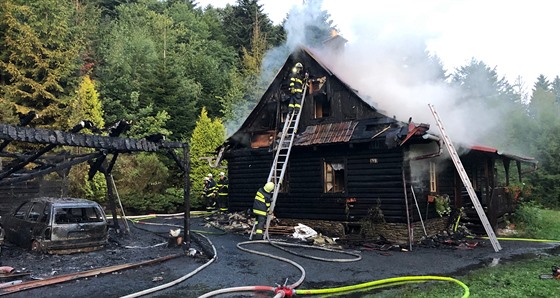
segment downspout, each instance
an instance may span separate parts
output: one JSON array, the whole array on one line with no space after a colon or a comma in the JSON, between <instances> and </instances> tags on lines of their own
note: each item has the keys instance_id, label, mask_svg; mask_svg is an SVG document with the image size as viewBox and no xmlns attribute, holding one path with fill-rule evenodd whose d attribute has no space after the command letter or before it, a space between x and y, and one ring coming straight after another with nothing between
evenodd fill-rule
<instances>
[{"instance_id":1,"label":"downspout","mask_svg":"<svg viewBox=\"0 0 560 298\"><path fill-rule=\"evenodd\" d=\"M438 151L436 152L423 155L414 158L413 160L419 160L436 157L441 155L443 151L442 147L442 143L441 139L437 136L430 134L426 133L421 137L426 140L430 140L436 142L438 146Z\"/></svg>"}]
</instances>

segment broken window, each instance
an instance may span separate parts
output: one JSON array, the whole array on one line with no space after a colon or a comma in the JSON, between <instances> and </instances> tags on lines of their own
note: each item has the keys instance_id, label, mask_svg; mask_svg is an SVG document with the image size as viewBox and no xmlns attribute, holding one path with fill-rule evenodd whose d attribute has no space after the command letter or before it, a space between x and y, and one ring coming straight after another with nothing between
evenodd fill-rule
<instances>
[{"instance_id":1,"label":"broken window","mask_svg":"<svg viewBox=\"0 0 560 298\"><path fill-rule=\"evenodd\" d=\"M29 221L38 221L38 220L40 216L43 212L44 207L43 205L38 203L34 203L29 213L28 218Z\"/></svg>"},{"instance_id":2,"label":"broken window","mask_svg":"<svg viewBox=\"0 0 560 298\"><path fill-rule=\"evenodd\" d=\"M322 93L321 93L314 96L314 118L320 118L329 117L331 113L331 106L326 94Z\"/></svg>"},{"instance_id":3,"label":"broken window","mask_svg":"<svg viewBox=\"0 0 560 298\"><path fill-rule=\"evenodd\" d=\"M25 219L28 211L30 208L32 204L31 202L26 202L17 209L15 213L15 218L21 219Z\"/></svg>"},{"instance_id":4,"label":"broken window","mask_svg":"<svg viewBox=\"0 0 560 298\"><path fill-rule=\"evenodd\" d=\"M324 192L328 193L345 192L345 164L341 161L332 162L330 161L324 161Z\"/></svg>"},{"instance_id":5,"label":"broken window","mask_svg":"<svg viewBox=\"0 0 560 298\"><path fill-rule=\"evenodd\" d=\"M436 165L434 162L430 162L429 167L430 186L430 192L433 193L437 193L437 174Z\"/></svg>"},{"instance_id":6,"label":"broken window","mask_svg":"<svg viewBox=\"0 0 560 298\"><path fill-rule=\"evenodd\" d=\"M55 214L55 221L57 224L72 223L95 222L102 222L103 218L101 214L97 208L91 207L84 207L82 208L64 208L56 209Z\"/></svg>"}]
</instances>

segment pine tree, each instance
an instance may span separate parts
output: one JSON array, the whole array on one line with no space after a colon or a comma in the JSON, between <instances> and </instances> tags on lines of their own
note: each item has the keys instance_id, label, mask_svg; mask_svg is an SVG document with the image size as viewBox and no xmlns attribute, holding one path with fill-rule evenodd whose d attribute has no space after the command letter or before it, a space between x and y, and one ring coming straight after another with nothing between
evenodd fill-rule
<instances>
[{"instance_id":1,"label":"pine tree","mask_svg":"<svg viewBox=\"0 0 560 298\"><path fill-rule=\"evenodd\" d=\"M0 25L2 37L0 41L0 98L14 105L18 112L26 113L30 110L36 110L40 116L39 124L61 126L57 121L60 117L65 104L64 99L72 88L67 88L72 82L72 75L78 68L78 57L79 47L75 40L70 27L70 22L73 12L71 4L65 1L47 0L21 3L11 0L0 1Z\"/></svg>"},{"instance_id":2,"label":"pine tree","mask_svg":"<svg viewBox=\"0 0 560 298\"><path fill-rule=\"evenodd\" d=\"M551 85L547 78L542 74L537 77L537 81L535 82L533 91L537 90L539 88L546 91L550 90L551 86Z\"/></svg>"},{"instance_id":3,"label":"pine tree","mask_svg":"<svg viewBox=\"0 0 560 298\"><path fill-rule=\"evenodd\" d=\"M560 77L558 76L556 76L553 81L551 85L551 89L555 97L557 103L560 104Z\"/></svg>"}]
</instances>

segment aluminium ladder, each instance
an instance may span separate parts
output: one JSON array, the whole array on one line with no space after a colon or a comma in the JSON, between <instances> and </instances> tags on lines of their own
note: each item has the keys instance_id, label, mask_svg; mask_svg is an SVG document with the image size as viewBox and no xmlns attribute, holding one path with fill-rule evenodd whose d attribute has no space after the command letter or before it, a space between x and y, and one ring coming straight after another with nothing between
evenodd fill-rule
<instances>
[{"instance_id":1,"label":"aluminium ladder","mask_svg":"<svg viewBox=\"0 0 560 298\"><path fill-rule=\"evenodd\" d=\"M429 107L436 121L436 123L439 128L445 143L447 149L456 167L458 174L459 174L466 189L482 223L490 241L495 251L498 252L502 249L490 224L487 218L483 208L480 203L473 187L454 146L448 137L439 116L432 105L428 104Z\"/></svg>"},{"instance_id":2,"label":"aluminium ladder","mask_svg":"<svg viewBox=\"0 0 560 298\"><path fill-rule=\"evenodd\" d=\"M271 214L273 213L278 195L287 167L293 143L296 135L307 90L307 79L304 83L304 88L302 94L301 107L298 109L294 109L293 112L287 114L277 147L276 148L276 152L269 175L266 182L273 182L275 186L269 209L264 234L264 239L269 239L268 231L272 218ZM255 224L249 238L251 239L255 230Z\"/></svg>"}]
</instances>

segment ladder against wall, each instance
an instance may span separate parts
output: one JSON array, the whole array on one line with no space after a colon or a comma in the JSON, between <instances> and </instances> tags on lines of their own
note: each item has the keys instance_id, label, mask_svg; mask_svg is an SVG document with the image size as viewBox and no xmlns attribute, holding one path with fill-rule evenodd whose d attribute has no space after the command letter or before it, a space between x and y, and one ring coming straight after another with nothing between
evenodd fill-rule
<instances>
[{"instance_id":1,"label":"ladder against wall","mask_svg":"<svg viewBox=\"0 0 560 298\"><path fill-rule=\"evenodd\" d=\"M450 140L447 134L440 118L433 105L429 104L429 107L439 129L442 135L443 140L456 168L459 175L465 187L481 221L495 251L498 252L502 249L490 224L482 206L481 205L474 189L468 176L460 159L454 146Z\"/></svg>"},{"instance_id":2,"label":"ladder against wall","mask_svg":"<svg viewBox=\"0 0 560 298\"><path fill-rule=\"evenodd\" d=\"M271 214L273 213L280 188L284 178L291 151L295 138L299 124L304 104L307 91L307 82L304 83L303 96L301 102L301 107L298 109L294 109L293 112L287 114L277 146L271 169L266 182L272 181L275 185L275 187L272 195L272 199L267 218L264 235L264 239L269 239L269 235L268 231L272 218ZM249 239L252 239L254 227Z\"/></svg>"}]
</instances>

